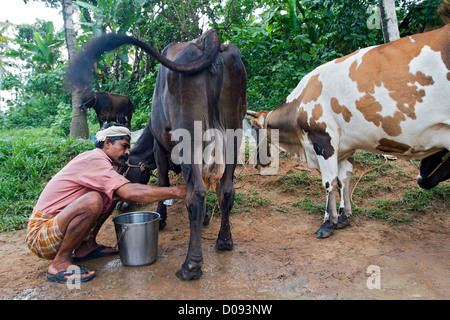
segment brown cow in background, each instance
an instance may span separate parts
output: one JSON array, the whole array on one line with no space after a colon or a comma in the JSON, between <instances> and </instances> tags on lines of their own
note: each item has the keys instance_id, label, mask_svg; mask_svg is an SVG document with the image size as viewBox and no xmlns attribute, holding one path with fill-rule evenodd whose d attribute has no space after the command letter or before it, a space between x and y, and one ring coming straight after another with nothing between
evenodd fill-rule
<instances>
[{"instance_id":1,"label":"brown cow in background","mask_svg":"<svg viewBox=\"0 0 450 320\"><path fill-rule=\"evenodd\" d=\"M105 121L108 123L114 122L122 124L131 129L131 120L134 109L134 107L129 97L124 95L106 92L95 92L91 89L85 89L82 95L82 101L79 107L84 111L89 108L93 108L95 110L100 127L102 127Z\"/></svg>"}]
</instances>

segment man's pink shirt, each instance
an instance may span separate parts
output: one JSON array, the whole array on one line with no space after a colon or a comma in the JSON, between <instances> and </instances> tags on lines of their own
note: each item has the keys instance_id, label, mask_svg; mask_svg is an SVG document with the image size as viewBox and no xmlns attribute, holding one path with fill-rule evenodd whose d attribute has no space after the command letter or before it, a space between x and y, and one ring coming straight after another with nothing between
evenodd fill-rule
<instances>
[{"instance_id":1,"label":"man's pink shirt","mask_svg":"<svg viewBox=\"0 0 450 320\"><path fill-rule=\"evenodd\" d=\"M113 194L117 189L130 181L117 172L117 168L112 160L98 147L93 150L85 152L77 156L72 160L50 180L44 189L34 209L45 213L55 215L75 200L87 193L91 191L97 191L103 196L103 212L107 211L113 201L119 198Z\"/></svg>"}]
</instances>

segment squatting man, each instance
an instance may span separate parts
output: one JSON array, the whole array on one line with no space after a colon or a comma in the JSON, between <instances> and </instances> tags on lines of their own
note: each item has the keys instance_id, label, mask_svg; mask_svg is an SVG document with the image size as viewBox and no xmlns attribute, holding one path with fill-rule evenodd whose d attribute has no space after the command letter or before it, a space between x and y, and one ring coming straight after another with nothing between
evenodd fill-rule
<instances>
[{"instance_id":1,"label":"squatting man","mask_svg":"<svg viewBox=\"0 0 450 320\"><path fill-rule=\"evenodd\" d=\"M115 124L106 124L96 135L97 141L94 149L80 154L72 160L51 179L45 187L38 200L29 219L26 240L29 249L40 258L52 260L47 270L46 277L47 281L63 283L76 279L82 282L89 281L95 277L95 271L89 270L82 266L73 264L91 259L113 255L117 253L117 249L98 244L96 238L100 228L112 212L117 201L148 203L170 199L186 199L186 186L172 187L161 187L132 183L117 172L117 167L123 164L128 158L130 151L131 132L128 128ZM74 274L74 270L78 270L78 274Z\"/></svg>"}]
</instances>

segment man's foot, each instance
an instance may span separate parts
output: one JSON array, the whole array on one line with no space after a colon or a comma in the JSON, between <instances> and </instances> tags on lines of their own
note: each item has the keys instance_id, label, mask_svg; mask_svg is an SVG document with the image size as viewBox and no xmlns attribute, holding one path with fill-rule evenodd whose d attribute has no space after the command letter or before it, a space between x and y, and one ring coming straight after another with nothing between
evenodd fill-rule
<instances>
[{"instance_id":1,"label":"man's foot","mask_svg":"<svg viewBox=\"0 0 450 320\"><path fill-rule=\"evenodd\" d=\"M79 282L85 282L91 280L95 277L95 272L87 270L85 267L78 265L70 265L67 269L54 273L54 268L50 267L46 274L46 280L52 282L62 283Z\"/></svg>"},{"instance_id":2,"label":"man's foot","mask_svg":"<svg viewBox=\"0 0 450 320\"><path fill-rule=\"evenodd\" d=\"M77 255L79 250L77 250L77 252L71 256L72 261L76 263L79 262L85 261L98 258L106 257L117 254L118 250L112 247L108 247L103 245L98 245L98 246L84 255L76 256Z\"/></svg>"}]
</instances>

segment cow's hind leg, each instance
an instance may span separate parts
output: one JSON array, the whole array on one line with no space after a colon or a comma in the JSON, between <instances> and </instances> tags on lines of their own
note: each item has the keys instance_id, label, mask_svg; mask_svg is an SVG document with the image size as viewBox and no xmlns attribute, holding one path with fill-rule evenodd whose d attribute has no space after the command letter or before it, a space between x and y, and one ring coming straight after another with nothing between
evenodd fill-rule
<instances>
[{"instance_id":1,"label":"cow's hind leg","mask_svg":"<svg viewBox=\"0 0 450 320\"><path fill-rule=\"evenodd\" d=\"M324 217L324 221L320 227L315 233L317 238L326 238L330 236L334 231L338 216L337 214L336 199L337 192L339 187L338 182L338 169L337 160L335 156L333 156L326 160L322 157L319 157L319 162L320 168L322 175L322 182L326 190L327 195L325 216Z\"/></svg>"},{"instance_id":2,"label":"cow's hind leg","mask_svg":"<svg viewBox=\"0 0 450 320\"><path fill-rule=\"evenodd\" d=\"M339 172L338 176L340 187L340 195L341 199L339 210L338 219L336 224L336 228L339 229L346 227L350 224L350 218L352 214L350 196L350 186L352 174L353 166L353 157L350 157L339 161Z\"/></svg>"},{"instance_id":3,"label":"cow's hind leg","mask_svg":"<svg viewBox=\"0 0 450 320\"><path fill-rule=\"evenodd\" d=\"M235 164L226 165L225 171L220 181L217 191L217 195L219 200L219 204L221 211L221 225L220 229L216 243L216 249L223 251L231 251L233 248L233 244L230 225L229 220L229 215L234 203L235 194L235 190L233 186L233 177L235 168Z\"/></svg>"},{"instance_id":4,"label":"cow's hind leg","mask_svg":"<svg viewBox=\"0 0 450 320\"><path fill-rule=\"evenodd\" d=\"M182 280L192 280L199 279L202 274L202 270L201 269L203 262L201 243L202 224L206 213L206 189L201 176L201 172L197 165L186 165L182 164L183 175L187 185L186 207L187 207L190 225L190 237L189 246L185 262L182 265L181 269L176 272L177 277Z\"/></svg>"}]
</instances>

